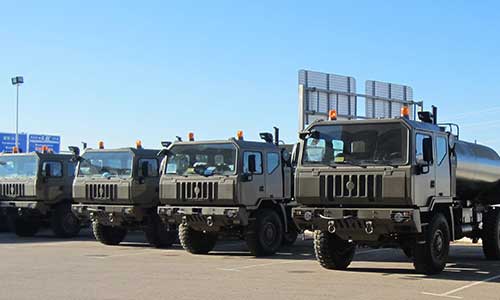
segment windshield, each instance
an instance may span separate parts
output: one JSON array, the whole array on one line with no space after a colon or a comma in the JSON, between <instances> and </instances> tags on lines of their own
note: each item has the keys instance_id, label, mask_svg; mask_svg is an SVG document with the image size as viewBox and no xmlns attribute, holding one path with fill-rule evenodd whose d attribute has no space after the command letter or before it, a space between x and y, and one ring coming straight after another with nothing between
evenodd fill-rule
<instances>
[{"instance_id":1,"label":"windshield","mask_svg":"<svg viewBox=\"0 0 500 300\"><path fill-rule=\"evenodd\" d=\"M236 147L232 144L228 143L226 144L204 144L182 145L175 145L171 148L167 159L166 174L172 174L183 175L196 174L205 176L218 175L230 175L235 174L236 166Z\"/></svg>"},{"instance_id":2,"label":"windshield","mask_svg":"<svg viewBox=\"0 0 500 300\"><path fill-rule=\"evenodd\" d=\"M35 155L31 156L22 155L24 156L4 156L0 157L0 177L4 178L23 177L35 177L37 173L38 159Z\"/></svg>"},{"instance_id":3,"label":"windshield","mask_svg":"<svg viewBox=\"0 0 500 300\"><path fill-rule=\"evenodd\" d=\"M390 123L388 124L357 124L317 126L312 129L319 132L319 138L306 138L303 159L303 164L319 164L336 165L340 164L361 165L374 165L378 164L393 165L399 165L407 163L408 130L401 124L397 123Z\"/></svg>"},{"instance_id":4,"label":"windshield","mask_svg":"<svg viewBox=\"0 0 500 300\"><path fill-rule=\"evenodd\" d=\"M105 177L103 178L118 177L130 177L132 173L132 165L133 157L131 152L127 151L114 152L104 151L102 152L88 152L83 154L79 165L78 176Z\"/></svg>"}]
</instances>

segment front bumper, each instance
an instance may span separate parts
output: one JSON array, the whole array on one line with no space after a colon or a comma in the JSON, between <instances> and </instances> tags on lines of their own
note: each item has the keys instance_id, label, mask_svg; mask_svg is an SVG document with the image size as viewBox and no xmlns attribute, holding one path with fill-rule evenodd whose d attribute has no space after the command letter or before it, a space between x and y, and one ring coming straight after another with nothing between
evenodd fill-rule
<instances>
[{"instance_id":1,"label":"front bumper","mask_svg":"<svg viewBox=\"0 0 500 300\"><path fill-rule=\"evenodd\" d=\"M240 207L204 207L182 206L160 206L158 209L158 213L165 223L176 224L187 224L191 227L197 230L217 231L224 227L243 226L247 226L249 221L248 211L244 208Z\"/></svg>"},{"instance_id":2,"label":"front bumper","mask_svg":"<svg viewBox=\"0 0 500 300\"><path fill-rule=\"evenodd\" d=\"M382 208L359 208L354 209L338 208L327 208L299 207L292 209L293 218L298 227L304 230L326 230L339 236L344 239L351 239L355 241L377 241L388 237L421 233L420 211L416 209Z\"/></svg>"},{"instance_id":3,"label":"front bumper","mask_svg":"<svg viewBox=\"0 0 500 300\"><path fill-rule=\"evenodd\" d=\"M0 203L0 214L4 214L16 213L20 214L27 213L32 213L36 212L38 213L45 214L48 208L43 202L39 201L26 201L6 200L2 200Z\"/></svg>"},{"instance_id":4,"label":"front bumper","mask_svg":"<svg viewBox=\"0 0 500 300\"><path fill-rule=\"evenodd\" d=\"M75 215L82 221L96 221L100 224L114 226L120 226L126 223L139 223L145 220L148 213L147 209L131 205L105 205L83 204L73 204L72 209Z\"/></svg>"}]
</instances>

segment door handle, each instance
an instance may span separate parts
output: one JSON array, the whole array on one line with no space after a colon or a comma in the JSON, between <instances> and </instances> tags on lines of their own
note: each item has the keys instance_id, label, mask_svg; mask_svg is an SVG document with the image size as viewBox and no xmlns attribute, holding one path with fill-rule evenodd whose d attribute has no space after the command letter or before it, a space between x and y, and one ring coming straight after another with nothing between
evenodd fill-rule
<instances>
[{"instance_id":1,"label":"door handle","mask_svg":"<svg viewBox=\"0 0 500 300\"><path fill-rule=\"evenodd\" d=\"M264 192L264 186L259 186L259 190L260 192Z\"/></svg>"},{"instance_id":2,"label":"door handle","mask_svg":"<svg viewBox=\"0 0 500 300\"><path fill-rule=\"evenodd\" d=\"M430 186L431 188L435 188L435 180L431 180L430 182Z\"/></svg>"}]
</instances>

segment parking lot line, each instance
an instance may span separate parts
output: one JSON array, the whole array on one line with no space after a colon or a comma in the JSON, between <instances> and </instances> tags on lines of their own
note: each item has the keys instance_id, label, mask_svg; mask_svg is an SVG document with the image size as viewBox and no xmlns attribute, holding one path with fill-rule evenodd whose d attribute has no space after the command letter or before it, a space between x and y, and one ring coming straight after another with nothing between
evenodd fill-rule
<instances>
[{"instance_id":1,"label":"parking lot line","mask_svg":"<svg viewBox=\"0 0 500 300\"><path fill-rule=\"evenodd\" d=\"M456 293L475 286L478 285L498 279L500 279L500 275L490 277L480 281L470 283L470 284L449 291L441 294L434 293L422 292L422 294L440 297L445 297L449 298L462 299L462 298L463 297L451 295Z\"/></svg>"}]
</instances>

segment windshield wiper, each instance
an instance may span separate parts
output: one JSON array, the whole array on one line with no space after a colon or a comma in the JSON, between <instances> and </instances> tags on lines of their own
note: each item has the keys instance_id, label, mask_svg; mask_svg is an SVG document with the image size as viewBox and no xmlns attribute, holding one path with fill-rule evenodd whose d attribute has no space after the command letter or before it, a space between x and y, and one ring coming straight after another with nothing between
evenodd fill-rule
<instances>
[{"instance_id":1,"label":"windshield wiper","mask_svg":"<svg viewBox=\"0 0 500 300\"><path fill-rule=\"evenodd\" d=\"M350 160L345 160L342 162L338 164L346 164L354 166L363 167L361 168L366 168L366 165L362 165L361 163Z\"/></svg>"},{"instance_id":2,"label":"windshield wiper","mask_svg":"<svg viewBox=\"0 0 500 300\"><path fill-rule=\"evenodd\" d=\"M393 163L391 160L386 160L381 159L377 160L371 160L366 162L371 163L378 165L388 165L392 167L398 167L398 165Z\"/></svg>"}]
</instances>

